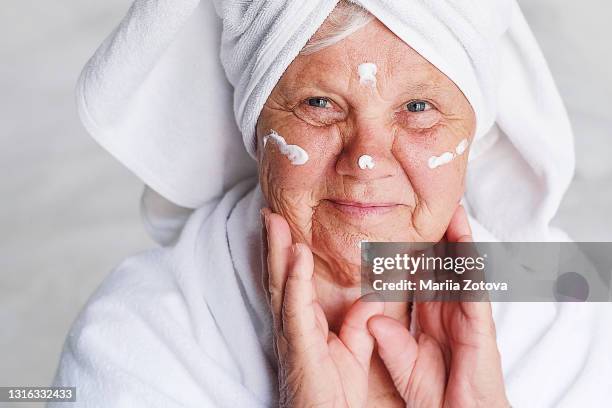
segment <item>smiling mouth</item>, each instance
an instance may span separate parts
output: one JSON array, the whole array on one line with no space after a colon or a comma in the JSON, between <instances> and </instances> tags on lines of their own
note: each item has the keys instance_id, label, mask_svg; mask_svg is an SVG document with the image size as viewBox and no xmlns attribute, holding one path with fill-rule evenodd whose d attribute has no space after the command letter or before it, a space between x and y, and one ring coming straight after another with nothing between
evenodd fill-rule
<instances>
[{"instance_id":1,"label":"smiling mouth","mask_svg":"<svg viewBox=\"0 0 612 408\"><path fill-rule=\"evenodd\" d=\"M347 215L355 217L361 217L382 215L391 212L400 206L400 204L394 203L372 203L356 202L336 200L331 200L330 198L329 203L338 210Z\"/></svg>"}]
</instances>

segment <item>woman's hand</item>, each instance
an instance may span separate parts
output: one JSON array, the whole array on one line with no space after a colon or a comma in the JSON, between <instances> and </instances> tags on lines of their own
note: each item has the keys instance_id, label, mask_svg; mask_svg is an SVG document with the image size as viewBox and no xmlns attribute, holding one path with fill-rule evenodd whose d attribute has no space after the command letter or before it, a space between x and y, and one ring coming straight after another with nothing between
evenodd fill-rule
<instances>
[{"instance_id":1,"label":"woman's hand","mask_svg":"<svg viewBox=\"0 0 612 408\"><path fill-rule=\"evenodd\" d=\"M510 407L505 394L500 355L497 347L495 330L490 302L423 302L414 304L418 330L415 339L402 323L385 316L375 316L369 320L368 327L376 339L378 351L407 407ZM472 242L471 231L464 208L460 205L452 218L445 237L450 242Z\"/></svg>"},{"instance_id":2,"label":"woman's hand","mask_svg":"<svg viewBox=\"0 0 612 408\"><path fill-rule=\"evenodd\" d=\"M313 256L309 248L301 243L293 244L288 224L281 215L272 213L267 208L262 211L265 218L267 248L264 252L265 288L267 286L275 333L275 347L278 359L280 407L332 406L337 407L362 407L366 404L368 389L368 376L374 340L367 327L368 318L384 312L384 305L378 302L358 300L347 313L338 335L329 330L327 319L317 299L313 281Z\"/></svg>"}]
</instances>

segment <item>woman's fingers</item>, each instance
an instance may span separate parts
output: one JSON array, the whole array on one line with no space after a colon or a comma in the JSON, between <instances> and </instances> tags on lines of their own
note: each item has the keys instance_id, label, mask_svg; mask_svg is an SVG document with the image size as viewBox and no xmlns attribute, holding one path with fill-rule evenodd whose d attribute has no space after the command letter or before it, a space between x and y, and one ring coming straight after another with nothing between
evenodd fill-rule
<instances>
[{"instance_id":1,"label":"woman's fingers","mask_svg":"<svg viewBox=\"0 0 612 408\"><path fill-rule=\"evenodd\" d=\"M378 352L391 376L398 391L403 398L407 399L412 372L417 358L417 352L418 348L415 340L409 332L399 321L386 316L378 315L369 319L367 323L368 328L376 340L378 347Z\"/></svg>"},{"instance_id":2,"label":"woman's fingers","mask_svg":"<svg viewBox=\"0 0 612 408\"><path fill-rule=\"evenodd\" d=\"M451 246L454 251L454 257L470 259L476 259L480 257L477 246L473 242L472 231L468 219L467 214L463 206L459 205L456 210L447 229L446 236L448 242L457 244ZM477 290L479 291L462 292L461 300L468 303L483 302L489 302L489 296L487 290ZM466 271L462 277L477 282L486 280L486 269L480 268L471 268ZM471 309L471 305L467 304L466 310ZM487 309L477 307L474 309Z\"/></svg>"},{"instance_id":3,"label":"woman's fingers","mask_svg":"<svg viewBox=\"0 0 612 408\"><path fill-rule=\"evenodd\" d=\"M269 295L275 329L278 335L283 335L288 341L290 336L301 341L307 338L304 331L318 330L317 336L322 332L325 340L328 332L328 325L323 311L316 301L316 295L313 283L314 264L312 252L306 245L299 243L293 244L289 225L281 215L273 213L267 208L263 208L266 242L263 247L267 252L266 272L267 276L267 291Z\"/></svg>"},{"instance_id":4,"label":"woman's fingers","mask_svg":"<svg viewBox=\"0 0 612 408\"><path fill-rule=\"evenodd\" d=\"M443 406L445 391L447 384L447 371L443 353L441 347L434 338L422 332L418 338L418 358L413 373L412 384L417 384L420 386L418 390L411 390L411 394L407 395L406 400L410 399L414 401L412 405L428 407L439 407Z\"/></svg>"},{"instance_id":5,"label":"woman's fingers","mask_svg":"<svg viewBox=\"0 0 612 408\"><path fill-rule=\"evenodd\" d=\"M468 219L467 214L463 206L459 205L455 211L452 217L446 232L446 237L449 242L472 242L472 231Z\"/></svg>"},{"instance_id":6,"label":"woman's fingers","mask_svg":"<svg viewBox=\"0 0 612 408\"><path fill-rule=\"evenodd\" d=\"M267 208L263 209L267 240L267 268L268 280L267 285L275 328L278 331L282 331L282 324L281 313L285 288L285 284L288 275L290 263L290 251L292 243L292 239L288 224L282 216L273 213Z\"/></svg>"},{"instance_id":7,"label":"woman's fingers","mask_svg":"<svg viewBox=\"0 0 612 408\"><path fill-rule=\"evenodd\" d=\"M369 370L371 357L375 342L374 338L368 329L368 320L375 315L384 313L384 303L376 300L375 295L370 294L359 298L350 308L345 317L339 333L339 338L358 362L366 374Z\"/></svg>"},{"instance_id":8,"label":"woman's fingers","mask_svg":"<svg viewBox=\"0 0 612 408\"><path fill-rule=\"evenodd\" d=\"M291 248L291 261L286 280L284 297L282 307L283 333L289 342L296 346L307 346L313 342L322 339L321 332L320 311L317 310L313 280L314 262L312 253L306 245L301 243L296 243Z\"/></svg>"},{"instance_id":9,"label":"woman's fingers","mask_svg":"<svg viewBox=\"0 0 612 408\"><path fill-rule=\"evenodd\" d=\"M269 287L268 255L268 238L267 234L265 216L267 208L263 208L260 210L261 218L261 232L260 236L262 244L261 262L262 268L262 285L264 290L266 294L266 298L268 302L268 305L271 309L271 303Z\"/></svg>"}]
</instances>

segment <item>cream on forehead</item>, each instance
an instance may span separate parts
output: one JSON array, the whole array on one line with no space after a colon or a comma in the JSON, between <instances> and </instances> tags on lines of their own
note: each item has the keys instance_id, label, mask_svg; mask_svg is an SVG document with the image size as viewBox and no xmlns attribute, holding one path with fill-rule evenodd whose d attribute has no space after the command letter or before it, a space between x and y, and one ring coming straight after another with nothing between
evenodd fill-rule
<instances>
[{"instance_id":1,"label":"cream on forehead","mask_svg":"<svg viewBox=\"0 0 612 408\"><path fill-rule=\"evenodd\" d=\"M267 143L268 139L272 139L278 146L280 151L283 155L287 156L290 161L293 165L303 165L308 161L309 157L307 153L304 149L297 145L291 145L286 142L284 138L273 130L267 135L263 139L264 150Z\"/></svg>"},{"instance_id":2,"label":"cream on forehead","mask_svg":"<svg viewBox=\"0 0 612 408\"><path fill-rule=\"evenodd\" d=\"M360 79L360 84L369 86L374 87L376 86L376 80L377 68L376 64L372 63L363 63L358 66L358 71Z\"/></svg>"},{"instance_id":3,"label":"cream on forehead","mask_svg":"<svg viewBox=\"0 0 612 408\"><path fill-rule=\"evenodd\" d=\"M461 155L465 152L469 144L468 140L464 138L460 141L456 147L454 152L445 152L438 156L433 156L429 158L428 162L428 166L430 169L434 169L438 167L451 162L452 160Z\"/></svg>"},{"instance_id":4,"label":"cream on forehead","mask_svg":"<svg viewBox=\"0 0 612 408\"><path fill-rule=\"evenodd\" d=\"M371 156L367 155L361 155L358 160L358 164L361 169L370 169L374 168L375 164L373 159Z\"/></svg>"}]
</instances>

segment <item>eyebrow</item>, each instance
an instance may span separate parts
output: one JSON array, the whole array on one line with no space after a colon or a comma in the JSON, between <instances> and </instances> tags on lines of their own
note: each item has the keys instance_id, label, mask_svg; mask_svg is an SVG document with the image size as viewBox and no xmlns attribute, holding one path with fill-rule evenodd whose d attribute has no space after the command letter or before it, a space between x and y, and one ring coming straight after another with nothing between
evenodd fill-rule
<instances>
[{"instance_id":1,"label":"eyebrow","mask_svg":"<svg viewBox=\"0 0 612 408\"><path fill-rule=\"evenodd\" d=\"M442 87L438 84L426 83L418 83L416 84L412 84L402 85L402 89L404 89L409 92L416 92L433 91L439 93L440 91L444 91L444 87Z\"/></svg>"}]
</instances>

